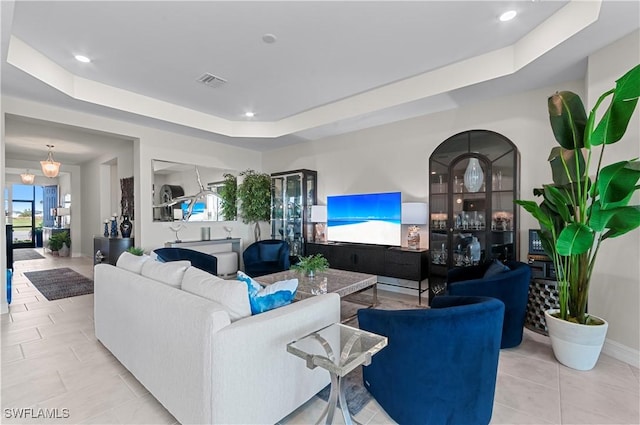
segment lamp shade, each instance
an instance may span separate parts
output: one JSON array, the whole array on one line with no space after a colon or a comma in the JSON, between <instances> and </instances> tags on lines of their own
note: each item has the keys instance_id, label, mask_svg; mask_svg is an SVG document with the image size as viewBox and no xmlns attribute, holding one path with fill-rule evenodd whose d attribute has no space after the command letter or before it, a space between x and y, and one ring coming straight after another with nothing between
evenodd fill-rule
<instances>
[{"instance_id":1,"label":"lamp shade","mask_svg":"<svg viewBox=\"0 0 640 425\"><path fill-rule=\"evenodd\" d=\"M316 205L312 205L311 208L311 222L316 223L323 223L327 222L327 208L326 206Z\"/></svg>"},{"instance_id":2,"label":"lamp shade","mask_svg":"<svg viewBox=\"0 0 640 425\"><path fill-rule=\"evenodd\" d=\"M59 206L56 210L56 215L59 216L69 216L70 214L70 208L60 207Z\"/></svg>"},{"instance_id":3,"label":"lamp shade","mask_svg":"<svg viewBox=\"0 0 640 425\"><path fill-rule=\"evenodd\" d=\"M46 160L40 161L43 173L46 177L53 178L57 177L59 173L60 165L62 165L58 162L54 161L52 151L53 145L46 145L49 149L48 155Z\"/></svg>"},{"instance_id":4,"label":"lamp shade","mask_svg":"<svg viewBox=\"0 0 640 425\"><path fill-rule=\"evenodd\" d=\"M35 179L35 175L29 172L29 170L25 171L27 172L21 174L21 180L23 184L27 184L29 185L34 184Z\"/></svg>"},{"instance_id":5,"label":"lamp shade","mask_svg":"<svg viewBox=\"0 0 640 425\"><path fill-rule=\"evenodd\" d=\"M427 223L428 215L427 203L411 202L413 203L402 203L402 207L401 220L402 224L422 225Z\"/></svg>"}]
</instances>

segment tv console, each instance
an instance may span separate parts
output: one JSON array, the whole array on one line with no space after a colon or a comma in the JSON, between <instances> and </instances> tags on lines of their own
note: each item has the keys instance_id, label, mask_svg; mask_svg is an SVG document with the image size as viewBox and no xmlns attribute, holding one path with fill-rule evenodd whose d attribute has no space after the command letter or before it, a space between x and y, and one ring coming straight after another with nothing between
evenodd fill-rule
<instances>
[{"instance_id":1,"label":"tv console","mask_svg":"<svg viewBox=\"0 0 640 425\"><path fill-rule=\"evenodd\" d=\"M307 255L322 254L329 262L331 268L377 275L382 276L413 281L417 281L417 287L398 284L393 285L418 291L418 300L421 305L421 296L428 288L422 288L422 281L428 277L428 249L415 250L402 247L393 247L382 245L358 244L338 242L316 243L308 242L306 247Z\"/></svg>"}]
</instances>

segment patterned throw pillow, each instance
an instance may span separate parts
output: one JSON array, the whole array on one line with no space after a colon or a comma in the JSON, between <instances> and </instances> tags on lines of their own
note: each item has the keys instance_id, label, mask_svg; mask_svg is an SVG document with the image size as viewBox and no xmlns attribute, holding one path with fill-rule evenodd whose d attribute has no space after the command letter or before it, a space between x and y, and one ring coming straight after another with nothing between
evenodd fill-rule
<instances>
[{"instance_id":1,"label":"patterned throw pillow","mask_svg":"<svg viewBox=\"0 0 640 425\"><path fill-rule=\"evenodd\" d=\"M281 281L275 283L264 287L242 271L238 271L237 275L237 279L247 284L249 300L252 314L257 314L286 305L291 303L295 296L298 284L298 279L294 279Z\"/></svg>"}]
</instances>

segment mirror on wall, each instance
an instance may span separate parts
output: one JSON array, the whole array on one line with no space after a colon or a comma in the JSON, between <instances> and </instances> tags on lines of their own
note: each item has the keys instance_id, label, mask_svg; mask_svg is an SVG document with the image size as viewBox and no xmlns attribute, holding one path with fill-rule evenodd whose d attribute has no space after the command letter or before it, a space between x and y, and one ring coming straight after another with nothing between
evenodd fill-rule
<instances>
[{"instance_id":1,"label":"mirror on wall","mask_svg":"<svg viewBox=\"0 0 640 425\"><path fill-rule=\"evenodd\" d=\"M180 197L187 197L199 194L202 190L199 184L195 165L153 159L152 163L153 179L153 205L159 205ZM236 217L225 217L223 209L223 200L224 186L229 183L225 181L225 174L231 174L237 176L237 171L228 169L200 166L196 166L201 182L205 189L216 194L209 193L197 200L191 209L191 215L187 221L220 221L235 220ZM153 221L171 221L180 220L187 216L191 201L184 201L171 206L153 208Z\"/></svg>"}]
</instances>

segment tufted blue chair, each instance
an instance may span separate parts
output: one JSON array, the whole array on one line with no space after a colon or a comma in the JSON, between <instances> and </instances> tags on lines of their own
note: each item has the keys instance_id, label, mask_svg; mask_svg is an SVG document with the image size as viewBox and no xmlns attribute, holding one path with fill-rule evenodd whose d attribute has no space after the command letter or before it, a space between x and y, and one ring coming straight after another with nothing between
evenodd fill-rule
<instances>
[{"instance_id":1,"label":"tufted blue chair","mask_svg":"<svg viewBox=\"0 0 640 425\"><path fill-rule=\"evenodd\" d=\"M167 248L163 248L155 249L154 251L162 261L169 262L169 261L188 260L190 261L192 266L200 269L217 276L217 258L211 255L190 249L171 247Z\"/></svg>"},{"instance_id":2,"label":"tufted blue chair","mask_svg":"<svg viewBox=\"0 0 640 425\"><path fill-rule=\"evenodd\" d=\"M290 266L290 262L289 255L290 251L289 244L283 240L269 239L255 242L248 246L243 253L244 271L248 276L255 277L282 271L288 270Z\"/></svg>"},{"instance_id":3,"label":"tufted blue chair","mask_svg":"<svg viewBox=\"0 0 640 425\"><path fill-rule=\"evenodd\" d=\"M491 418L495 391L504 306L502 302L493 298L440 296L433 300L430 309L392 310L362 309L358 311L359 328L388 337L388 345L373 357L370 365L363 368L364 385L390 417L399 424L475 424L488 424Z\"/></svg>"},{"instance_id":4,"label":"tufted blue chair","mask_svg":"<svg viewBox=\"0 0 640 425\"><path fill-rule=\"evenodd\" d=\"M500 299L505 305L505 314L503 326L501 348L511 348L517 346L521 343L523 335L523 329L525 321L531 272L529 265L521 262L510 261L504 264L490 262L481 265L452 269L448 272L447 281L447 294L462 296L484 296ZM508 270L496 270L497 266L507 266ZM491 275L490 268L494 269L495 273Z\"/></svg>"}]
</instances>

